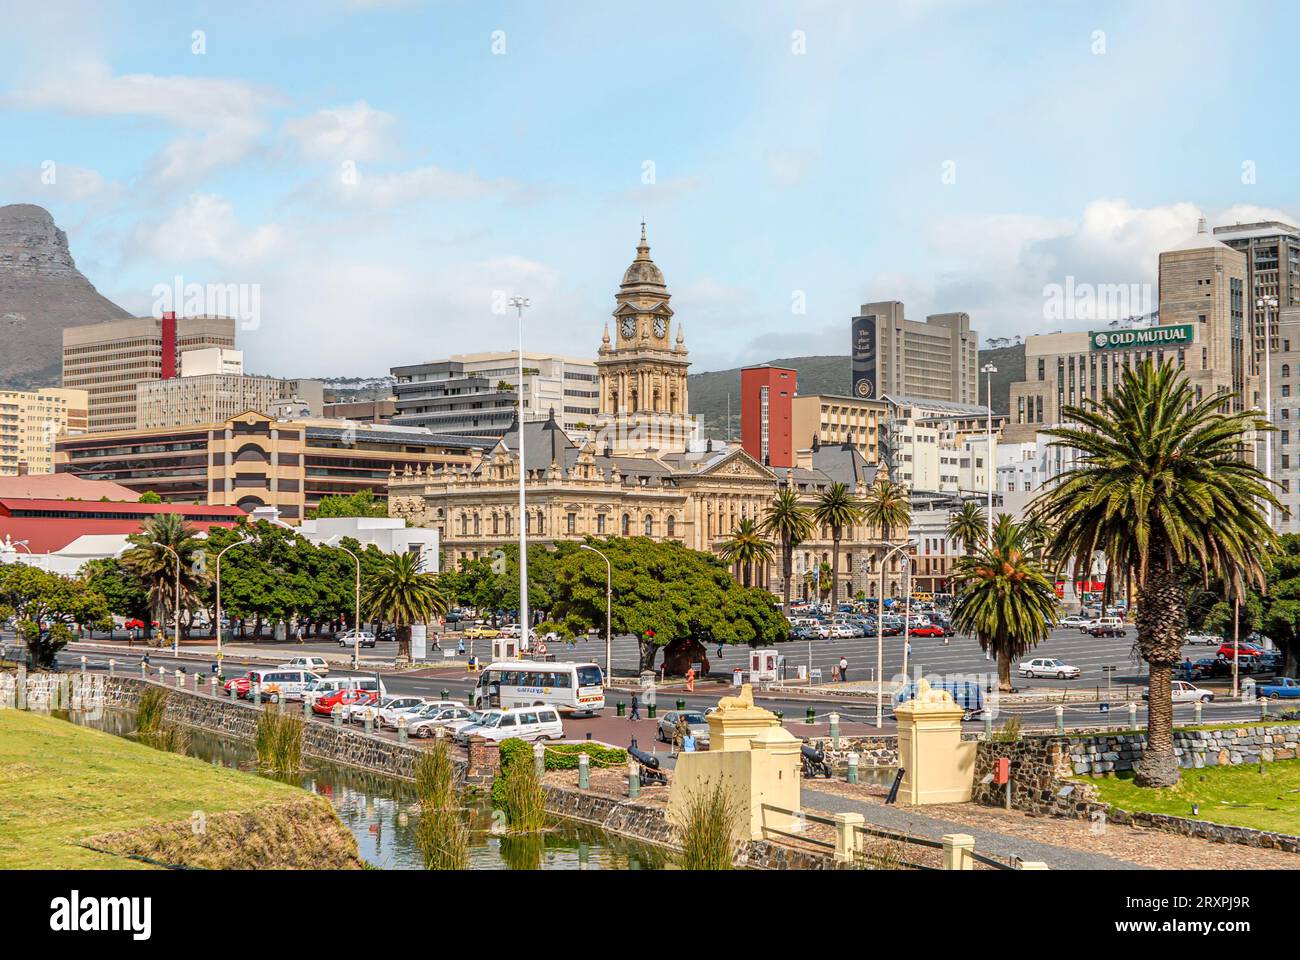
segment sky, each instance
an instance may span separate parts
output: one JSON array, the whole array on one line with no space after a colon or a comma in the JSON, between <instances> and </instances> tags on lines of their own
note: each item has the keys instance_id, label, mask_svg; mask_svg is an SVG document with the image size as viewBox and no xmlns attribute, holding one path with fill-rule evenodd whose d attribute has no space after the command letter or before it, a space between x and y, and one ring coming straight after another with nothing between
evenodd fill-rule
<instances>
[{"instance_id":1,"label":"sky","mask_svg":"<svg viewBox=\"0 0 1300 960\"><path fill-rule=\"evenodd\" d=\"M1096 326L1111 315L1082 298L1063 316L1049 289L1118 283L1153 298L1158 252L1191 237L1201 216L1213 225L1269 218L1300 222L1290 40L1300 32L1300 3L1255 1L1238 17L1221 0L1008 2L992 0L723 0L629 4L576 0L281 0L275 3L0 2L0 203L39 203L67 230L78 266L106 296L138 314L225 302L238 316L247 369L286 376L365 376L459 352L514 348L518 329L507 299L527 295L526 348L592 358L644 220L697 372L797 355L849 352L849 322L863 302L902 299L909 318L965 310L983 339Z\"/></svg>"}]
</instances>

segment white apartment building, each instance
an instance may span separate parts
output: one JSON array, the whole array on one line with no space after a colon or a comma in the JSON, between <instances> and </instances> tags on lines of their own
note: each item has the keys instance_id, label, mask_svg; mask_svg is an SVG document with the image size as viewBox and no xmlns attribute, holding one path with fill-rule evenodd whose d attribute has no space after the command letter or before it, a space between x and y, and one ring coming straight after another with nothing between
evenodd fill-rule
<instances>
[{"instance_id":1,"label":"white apartment building","mask_svg":"<svg viewBox=\"0 0 1300 960\"><path fill-rule=\"evenodd\" d=\"M14 476L24 472L32 474L49 474L54 472L54 450L56 438L62 435L84 433L87 425L88 394L82 389L44 388L36 391L0 391L0 476Z\"/></svg>"}]
</instances>

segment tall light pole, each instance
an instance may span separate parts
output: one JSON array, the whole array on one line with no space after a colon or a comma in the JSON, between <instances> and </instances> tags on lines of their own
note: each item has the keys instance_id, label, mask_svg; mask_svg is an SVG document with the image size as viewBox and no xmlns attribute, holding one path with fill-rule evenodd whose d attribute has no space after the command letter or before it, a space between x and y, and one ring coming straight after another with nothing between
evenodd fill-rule
<instances>
[{"instance_id":1,"label":"tall light pole","mask_svg":"<svg viewBox=\"0 0 1300 960\"><path fill-rule=\"evenodd\" d=\"M606 679L607 685L612 674L612 567L607 556L599 550L588 544L580 544L580 548L594 553L604 560L607 568L607 598L606 621Z\"/></svg>"},{"instance_id":2,"label":"tall light pole","mask_svg":"<svg viewBox=\"0 0 1300 960\"><path fill-rule=\"evenodd\" d=\"M357 555L340 543L338 547L350 556L354 561L356 568L354 607L354 648L352 665L354 670L359 668L360 634L360 594L361 564ZM340 534L327 540L324 545L329 546L333 545L335 540L342 539Z\"/></svg>"},{"instance_id":3,"label":"tall light pole","mask_svg":"<svg viewBox=\"0 0 1300 960\"><path fill-rule=\"evenodd\" d=\"M221 560L223 555L232 548L254 542L251 538L242 538L232 543L217 553L215 561L215 589L216 595L215 620L218 672L220 672L223 656L222 640L221 579Z\"/></svg>"},{"instance_id":4,"label":"tall light pole","mask_svg":"<svg viewBox=\"0 0 1300 960\"><path fill-rule=\"evenodd\" d=\"M991 388L992 384L990 374L998 372L996 366L989 362L980 369L985 376L987 387L987 405L986 410L987 434L986 457L987 492L987 534L990 544L992 539L993 515L993 477L994 473L993 458L993 438L991 418L992 414L991 403Z\"/></svg>"},{"instance_id":5,"label":"tall light pole","mask_svg":"<svg viewBox=\"0 0 1300 960\"><path fill-rule=\"evenodd\" d=\"M910 540L885 551L881 560L877 614L878 637L876 674L877 688L876 728L881 728L883 724L883 616L884 606L885 572L889 557L898 552L914 545ZM881 545L888 546L888 542L884 541Z\"/></svg>"},{"instance_id":6,"label":"tall light pole","mask_svg":"<svg viewBox=\"0 0 1300 960\"><path fill-rule=\"evenodd\" d=\"M159 544L175 558L174 620L173 653L174 657L178 657L179 651L179 631L181 598L180 589L180 558L178 552L169 545L165 544Z\"/></svg>"},{"instance_id":7,"label":"tall light pole","mask_svg":"<svg viewBox=\"0 0 1300 960\"><path fill-rule=\"evenodd\" d=\"M512 297L508 303L516 308L518 317L518 414L519 440L518 444L519 474L518 496L519 502L519 584L520 601L519 618L522 645L528 643L530 624L528 593L527 554L527 521L525 491L525 428L523 345L523 309L532 305L528 297Z\"/></svg>"},{"instance_id":8,"label":"tall light pole","mask_svg":"<svg viewBox=\"0 0 1300 960\"><path fill-rule=\"evenodd\" d=\"M1271 324L1269 312L1270 308L1276 311L1279 300L1270 297L1257 299L1257 306L1262 308L1264 313L1264 410L1269 429L1265 431L1265 463L1264 472L1267 479L1271 481L1273 474L1272 447L1272 430L1273 424L1272 413L1271 376ZM1267 506L1267 515L1270 528L1273 528L1274 516L1273 506L1270 500Z\"/></svg>"}]
</instances>

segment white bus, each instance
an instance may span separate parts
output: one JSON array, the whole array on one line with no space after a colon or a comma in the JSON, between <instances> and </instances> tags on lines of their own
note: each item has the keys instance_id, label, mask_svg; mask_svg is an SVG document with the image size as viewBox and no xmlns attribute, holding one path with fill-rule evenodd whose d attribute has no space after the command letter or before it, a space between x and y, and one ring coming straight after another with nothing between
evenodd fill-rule
<instances>
[{"instance_id":1,"label":"white bus","mask_svg":"<svg viewBox=\"0 0 1300 960\"><path fill-rule=\"evenodd\" d=\"M545 705L556 707L561 713L582 713L593 715L604 708L603 674L599 666L593 663L553 662L505 660L490 663L482 672L477 685L471 693L471 706L476 709Z\"/></svg>"}]
</instances>

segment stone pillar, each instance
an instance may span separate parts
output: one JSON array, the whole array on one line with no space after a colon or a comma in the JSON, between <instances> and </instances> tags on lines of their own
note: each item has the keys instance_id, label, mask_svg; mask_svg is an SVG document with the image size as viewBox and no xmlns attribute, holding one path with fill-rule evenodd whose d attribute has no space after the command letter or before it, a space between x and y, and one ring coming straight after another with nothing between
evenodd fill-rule
<instances>
[{"instance_id":1,"label":"stone pillar","mask_svg":"<svg viewBox=\"0 0 1300 960\"><path fill-rule=\"evenodd\" d=\"M499 743L473 734L469 739L468 750L468 764L466 774L468 778L481 779L485 780L494 777L500 770Z\"/></svg>"},{"instance_id":2,"label":"stone pillar","mask_svg":"<svg viewBox=\"0 0 1300 960\"><path fill-rule=\"evenodd\" d=\"M898 801L910 804L928 804L970 801L972 795L976 744L961 741L961 722L964 711L945 690L932 690L923 678L918 687L916 698L902 703L894 710L898 728L899 765L905 770Z\"/></svg>"},{"instance_id":3,"label":"stone pillar","mask_svg":"<svg viewBox=\"0 0 1300 960\"><path fill-rule=\"evenodd\" d=\"M971 856L974 850L974 838L966 834L946 834L941 837L943 844L943 868L947 870L974 870L974 862Z\"/></svg>"},{"instance_id":4,"label":"stone pillar","mask_svg":"<svg viewBox=\"0 0 1300 960\"><path fill-rule=\"evenodd\" d=\"M855 863L859 858L862 848L862 835L857 828L865 824L863 815L851 812L833 814L836 834L834 860L838 863Z\"/></svg>"}]
</instances>

